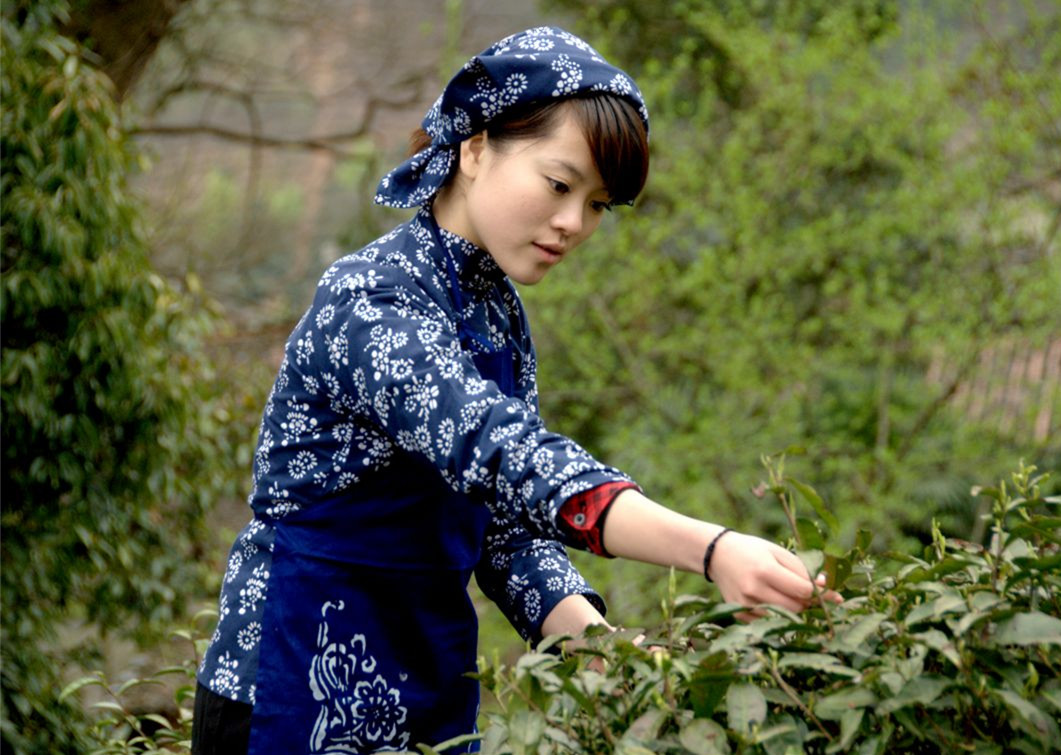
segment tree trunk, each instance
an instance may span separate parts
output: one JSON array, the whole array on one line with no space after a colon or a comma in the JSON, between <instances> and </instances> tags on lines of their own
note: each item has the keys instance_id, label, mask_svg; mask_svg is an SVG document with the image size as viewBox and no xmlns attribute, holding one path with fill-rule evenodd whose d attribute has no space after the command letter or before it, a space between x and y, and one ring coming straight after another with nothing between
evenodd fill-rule
<instances>
[{"instance_id":1,"label":"tree trunk","mask_svg":"<svg viewBox=\"0 0 1061 755\"><path fill-rule=\"evenodd\" d=\"M63 29L64 33L75 38L99 56L101 68L114 83L116 100L121 101L132 88L168 31L171 22L178 11L189 0L85 0L72 5L69 23Z\"/></svg>"}]
</instances>

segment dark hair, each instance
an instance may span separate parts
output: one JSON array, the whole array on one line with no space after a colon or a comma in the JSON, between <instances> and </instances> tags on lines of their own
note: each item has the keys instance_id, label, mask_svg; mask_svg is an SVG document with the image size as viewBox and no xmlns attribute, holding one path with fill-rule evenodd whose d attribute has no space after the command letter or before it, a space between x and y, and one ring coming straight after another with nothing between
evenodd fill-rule
<instances>
[{"instance_id":1,"label":"dark hair","mask_svg":"<svg viewBox=\"0 0 1061 755\"><path fill-rule=\"evenodd\" d=\"M647 132L635 107L625 99L603 92L543 103L537 103L490 124L486 130L489 140L501 148L514 141L544 137L557 125L557 121L564 108L569 106L588 143L596 167L614 204L631 203L641 191L647 178L649 159ZM410 137L410 156L428 147L432 138L422 129L417 129Z\"/></svg>"}]
</instances>

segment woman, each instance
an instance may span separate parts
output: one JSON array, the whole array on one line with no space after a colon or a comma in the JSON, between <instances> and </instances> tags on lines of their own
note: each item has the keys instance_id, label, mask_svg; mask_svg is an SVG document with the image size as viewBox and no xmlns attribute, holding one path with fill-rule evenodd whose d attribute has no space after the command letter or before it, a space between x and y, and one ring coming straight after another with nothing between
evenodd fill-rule
<instances>
[{"instance_id":1,"label":"woman","mask_svg":"<svg viewBox=\"0 0 1061 755\"><path fill-rule=\"evenodd\" d=\"M448 85L414 137L414 156L381 180L377 202L420 209L412 219L325 272L312 305L292 333L262 424L254 465L253 517L232 548L221 596L219 626L199 672L193 751L200 753L361 753L405 748L474 731L478 684L463 675L475 669L477 620L466 590L471 574L527 640L603 622L604 605L570 563L562 545L699 572L718 584L725 599L751 607L768 602L799 611L817 592L797 558L775 544L677 514L647 499L626 475L595 460L571 440L547 431L537 413L534 348L513 283L534 284L594 232L607 208L634 200L647 177L647 111L633 82L575 35L545 26L508 37L469 61Z\"/></svg>"}]
</instances>

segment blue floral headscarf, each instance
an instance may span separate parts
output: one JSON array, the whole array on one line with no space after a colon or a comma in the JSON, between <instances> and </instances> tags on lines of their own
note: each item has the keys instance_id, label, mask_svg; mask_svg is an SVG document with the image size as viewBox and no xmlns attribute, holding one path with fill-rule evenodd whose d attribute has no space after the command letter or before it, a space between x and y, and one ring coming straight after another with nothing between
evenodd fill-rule
<instances>
[{"instance_id":1,"label":"blue floral headscarf","mask_svg":"<svg viewBox=\"0 0 1061 755\"><path fill-rule=\"evenodd\" d=\"M582 39L557 27L538 27L504 38L468 61L449 83L422 121L423 128L432 138L431 145L395 168L380 181L375 199L376 203L399 208L415 207L429 202L444 184L455 165L460 142L481 131L495 119L531 103L598 92L610 93L626 99L636 107L647 130L648 114L640 91L629 76L609 63Z\"/></svg>"}]
</instances>

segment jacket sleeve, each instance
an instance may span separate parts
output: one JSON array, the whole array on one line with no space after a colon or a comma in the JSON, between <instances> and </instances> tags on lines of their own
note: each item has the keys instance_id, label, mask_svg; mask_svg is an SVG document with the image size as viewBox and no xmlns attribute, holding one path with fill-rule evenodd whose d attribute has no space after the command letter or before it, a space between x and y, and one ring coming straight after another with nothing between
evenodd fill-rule
<instances>
[{"instance_id":1,"label":"jacket sleeve","mask_svg":"<svg viewBox=\"0 0 1061 755\"><path fill-rule=\"evenodd\" d=\"M600 595L594 591L570 561L567 552L559 542L534 537L521 526L495 517L486 530L482 557L475 570L476 580L482 592L496 604L523 639L536 643L542 638L541 627L546 617L560 601L571 595L583 595L604 616L607 607Z\"/></svg>"},{"instance_id":2,"label":"jacket sleeve","mask_svg":"<svg viewBox=\"0 0 1061 755\"><path fill-rule=\"evenodd\" d=\"M572 440L547 430L532 406L502 393L494 382L481 378L469 353L461 345L456 326L439 303L431 299L403 269L366 262L355 271L321 283L329 287L339 315L328 321L322 335L330 359L351 397L351 409L375 425L400 448L428 459L450 487L485 503L495 517L517 523L534 537L570 543L556 524L556 512L568 497L607 482L630 480L622 473L597 461Z\"/></svg>"}]
</instances>

